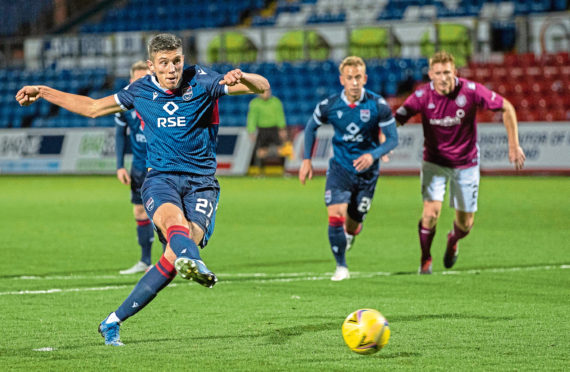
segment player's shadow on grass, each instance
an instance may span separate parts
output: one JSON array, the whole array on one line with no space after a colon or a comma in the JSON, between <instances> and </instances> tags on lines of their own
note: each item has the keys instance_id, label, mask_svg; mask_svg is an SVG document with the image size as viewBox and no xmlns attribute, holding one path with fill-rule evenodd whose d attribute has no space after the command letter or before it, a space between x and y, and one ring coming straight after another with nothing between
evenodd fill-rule
<instances>
[{"instance_id":1,"label":"player's shadow on grass","mask_svg":"<svg viewBox=\"0 0 570 372\"><path fill-rule=\"evenodd\" d=\"M456 319L472 319L488 321L492 322L501 321L507 321L515 319L514 317L500 316L488 316L476 314L449 313L448 313L444 313L440 314L426 314L418 315L396 316L390 316L389 318L391 323L402 322L412 322L428 320L439 319L443 320Z\"/></svg>"},{"instance_id":2,"label":"player's shadow on grass","mask_svg":"<svg viewBox=\"0 0 570 372\"><path fill-rule=\"evenodd\" d=\"M276 327L263 332L255 333L233 334L217 335L201 337L193 337L194 340L204 339L207 340L218 339L247 338L258 339L263 338L263 344L285 344L290 338L298 336L308 332L314 332L334 330L338 330L339 326L339 322L324 322L326 323L301 325L290 327ZM156 339L155 339L157 341L161 341Z\"/></svg>"},{"instance_id":3,"label":"player's shadow on grass","mask_svg":"<svg viewBox=\"0 0 570 372\"><path fill-rule=\"evenodd\" d=\"M325 264L330 263L330 259L320 259L318 260L314 259L312 260L290 260L286 261L264 262L252 262L244 264L240 264L240 267L254 267L259 270L265 267L280 267L297 266L307 264L311 265L320 264Z\"/></svg>"}]
</instances>

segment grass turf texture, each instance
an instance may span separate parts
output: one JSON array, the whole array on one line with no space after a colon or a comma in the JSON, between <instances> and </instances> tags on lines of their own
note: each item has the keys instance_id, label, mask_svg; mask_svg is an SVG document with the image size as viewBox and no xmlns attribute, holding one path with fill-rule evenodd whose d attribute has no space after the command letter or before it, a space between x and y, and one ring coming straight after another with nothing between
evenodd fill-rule
<instances>
[{"instance_id":1,"label":"grass turf texture","mask_svg":"<svg viewBox=\"0 0 570 372\"><path fill-rule=\"evenodd\" d=\"M221 280L211 291L178 278L145 309L122 325L121 335L125 348L105 346L96 325L125 299L140 276L120 276L117 271L131 266L139 257L128 189L111 177L4 177L0 177L1 237L0 313L2 317L2 338L0 342L0 370L27 371L39 368L52 371L159 370L182 367L189 370L238 371L498 370L567 370L570 362L570 300L570 250L569 178L514 177L482 179L474 231L460 243L460 257L450 276L442 266L445 238L454 217L446 202L433 245L434 275L418 277L419 251L416 227L421 211L418 177L382 177L364 229L347 257L353 279L331 283L334 262L328 246L326 213L323 201L324 178L316 178L303 187L293 178L220 178L222 189L215 234L202 257ZM371 356L354 355L344 344L340 331L342 322L350 312L363 307L379 309L389 320L393 336L385 349ZM160 248L155 242L153 260L158 260Z\"/></svg>"}]
</instances>

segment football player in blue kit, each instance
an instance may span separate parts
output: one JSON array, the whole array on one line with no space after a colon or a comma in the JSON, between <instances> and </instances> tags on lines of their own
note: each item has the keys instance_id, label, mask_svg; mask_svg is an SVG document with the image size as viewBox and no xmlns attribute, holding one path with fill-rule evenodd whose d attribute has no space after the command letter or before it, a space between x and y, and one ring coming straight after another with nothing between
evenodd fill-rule
<instances>
[{"instance_id":1,"label":"football player in blue kit","mask_svg":"<svg viewBox=\"0 0 570 372\"><path fill-rule=\"evenodd\" d=\"M143 207L141 192L142 185L147 174L146 161L146 139L142 129L142 124L135 110L131 110L127 112L120 112L115 114L115 146L117 161L117 178L123 185L130 185L131 191L131 202L133 206L133 214L137 224L137 240L141 248L141 259L131 267L120 271L120 274L132 274L147 271L151 264L151 251L154 240L154 228ZM150 73L146 62L141 60L134 63L130 70L130 84ZM127 147L128 142L133 155L130 173L125 167L124 159Z\"/></svg>"},{"instance_id":2,"label":"football player in blue kit","mask_svg":"<svg viewBox=\"0 0 570 372\"><path fill-rule=\"evenodd\" d=\"M148 43L148 66L152 73L132 83L114 95L98 99L62 92L46 86L24 86L15 97L21 105L28 105L41 98L75 113L93 118L133 109L140 115L147 144L147 166L149 170L142 189L142 197L146 212L168 244L160 260L144 274L126 300L99 325L99 330L107 345L122 346L119 333L121 323L145 307L157 294L173 280L177 272L185 279L191 279L206 287L212 287L217 281L216 275L208 269L201 259L198 246L204 247L212 232L219 194L219 185L214 175L216 170L216 141L218 129L218 98L227 94L260 94L269 89L269 82L262 76L235 69L223 75L205 67L194 65L184 68L184 58L181 39L171 34L157 34Z\"/></svg>"},{"instance_id":3,"label":"football player in blue kit","mask_svg":"<svg viewBox=\"0 0 570 372\"><path fill-rule=\"evenodd\" d=\"M333 149L333 156L330 160L326 178L325 197L329 221L328 233L330 246L336 261L336 270L331 280L338 281L350 278L345 255L348 245L361 230L363 221L371 205L379 173L379 159L397 146L398 138L395 121L390 108L382 97L364 88L367 79L365 62L359 57L351 56L345 58L339 66L341 85L345 88L339 93L328 97L317 105L305 128L304 157L299 172L299 180L303 184L313 176L311 158L317 130L322 124L331 124L335 130L332 141ZM380 143L381 132L385 137L385 141Z\"/></svg>"}]
</instances>

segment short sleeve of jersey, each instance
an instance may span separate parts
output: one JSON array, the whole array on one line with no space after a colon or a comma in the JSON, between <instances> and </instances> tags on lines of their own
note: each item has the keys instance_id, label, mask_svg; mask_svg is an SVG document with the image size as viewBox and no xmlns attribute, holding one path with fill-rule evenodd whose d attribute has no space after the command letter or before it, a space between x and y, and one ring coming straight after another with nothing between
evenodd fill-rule
<instances>
[{"instance_id":1,"label":"short sleeve of jersey","mask_svg":"<svg viewBox=\"0 0 570 372\"><path fill-rule=\"evenodd\" d=\"M418 89L406 99L402 106L397 109L396 113L395 118L398 123L402 124L406 123L409 119L417 113L421 111L421 98L426 92L422 89Z\"/></svg>"},{"instance_id":2,"label":"short sleeve of jersey","mask_svg":"<svg viewBox=\"0 0 570 372\"><path fill-rule=\"evenodd\" d=\"M196 66L196 81L200 83L208 92L210 96L216 99L226 94L226 85L218 83L223 79L223 75L211 69L197 65Z\"/></svg>"},{"instance_id":3,"label":"short sleeve of jersey","mask_svg":"<svg viewBox=\"0 0 570 372\"><path fill-rule=\"evenodd\" d=\"M475 84L475 99L478 106L483 109L496 110L500 110L503 106L503 97L479 83L470 82L467 84Z\"/></svg>"},{"instance_id":4,"label":"short sleeve of jersey","mask_svg":"<svg viewBox=\"0 0 570 372\"><path fill-rule=\"evenodd\" d=\"M319 126L323 124L328 122L328 117L329 99L327 98L317 104L313 113L312 118Z\"/></svg>"},{"instance_id":5,"label":"short sleeve of jersey","mask_svg":"<svg viewBox=\"0 0 570 372\"><path fill-rule=\"evenodd\" d=\"M391 110L384 98L379 97L381 98L378 98L378 105L379 121L378 125L381 127L384 127L395 123Z\"/></svg>"},{"instance_id":6,"label":"short sleeve of jersey","mask_svg":"<svg viewBox=\"0 0 570 372\"><path fill-rule=\"evenodd\" d=\"M122 109L124 111L134 108L133 104L136 93L140 85L140 81L135 81L134 83L130 84L115 94L114 96L117 103Z\"/></svg>"}]
</instances>

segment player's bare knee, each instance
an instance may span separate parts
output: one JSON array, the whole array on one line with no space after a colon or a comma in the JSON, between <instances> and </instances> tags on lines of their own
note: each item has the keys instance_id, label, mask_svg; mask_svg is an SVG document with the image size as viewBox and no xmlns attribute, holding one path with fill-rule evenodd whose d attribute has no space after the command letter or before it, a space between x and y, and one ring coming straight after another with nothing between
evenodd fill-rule
<instances>
[{"instance_id":1,"label":"player's bare knee","mask_svg":"<svg viewBox=\"0 0 570 372\"><path fill-rule=\"evenodd\" d=\"M179 208L172 204L164 204L158 208L153 217L153 221L158 228L166 235L166 231L172 226L181 226L188 227L188 224L182 212Z\"/></svg>"},{"instance_id":2,"label":"player's bare knee","mask_svg":"<svg viewBox=\"0 0 570 372\"><path fill-rule=\"evenodd\" d=\"M422 214L422 224L424 227L428 227L430 228L436 225L440 215L440 210L439 210L435 208L429 208L424 210Z\"/></svg>"},{"instance_id":3,"label":"player's bare knee","mask_svg":"<svg viewBox=\"0 0 570 372\"><path fill-rule=\"evenodd\" d=\"M457 216L455 223L456 223L457 227L464 231L469 231L473 227L474 221L474 215L472 214L462 214L458 213Z\"/></svg>"},{"instance_id":4,"label":"player's bare knee","mask_svg":"<svg viewBox=\"0 0 570 372\"><path fill-rule=\"evenodd\" d=\"M148 219L148 217L144 208L142 205L137 204L133 206L133 214L135 219L139 220L143 220Z\"/></svg>"}]
</instances>

